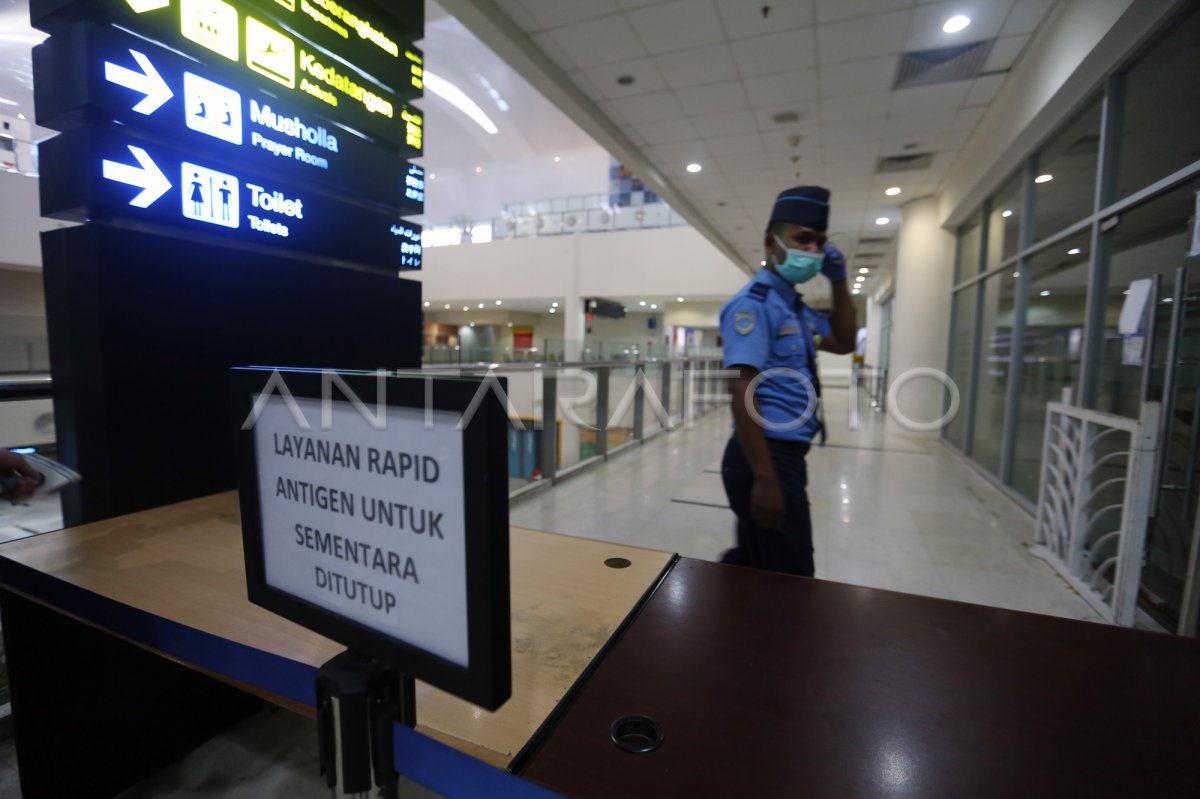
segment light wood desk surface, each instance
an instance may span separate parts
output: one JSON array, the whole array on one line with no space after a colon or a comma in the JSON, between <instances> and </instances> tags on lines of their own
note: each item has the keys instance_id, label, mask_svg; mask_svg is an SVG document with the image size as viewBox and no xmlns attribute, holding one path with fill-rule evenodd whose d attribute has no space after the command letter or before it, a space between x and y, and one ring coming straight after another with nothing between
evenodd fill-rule
<instances>
[{"instance_id":1,"label":"light wood desk surface","mask_svg":"<svg viewBox=\"0 0 1200 799\"><path fill-rule=\"evenodd\" d=\"M510 533L513 697L494 714L417 682L417 729L491 764L504 767L527 741L669 563L669 553L513 527ZM316 668L343 650L341 646L247 601L237 493L229 492L4 544L0 556L84 589L156 616ZM603 563L614 556L632 561L628 568L614 570Z\"/></svg>"}]
</instances>

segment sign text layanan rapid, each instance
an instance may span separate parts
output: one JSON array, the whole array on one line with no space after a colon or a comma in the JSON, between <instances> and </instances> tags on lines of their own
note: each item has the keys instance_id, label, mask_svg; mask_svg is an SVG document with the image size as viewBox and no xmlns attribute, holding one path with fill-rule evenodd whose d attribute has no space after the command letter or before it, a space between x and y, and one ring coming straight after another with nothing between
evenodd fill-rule
<instances>
[{"instance_id":1,"label":"sign text layanan rapid","mask_svg":"<svg viewBox=\"0 0 1200 799\"><path fill-rule=\"evenodd\" d=\"M114 23L138 33L143 33L209 63L236 65L249 85L264 85L292 101L300 97L319 104L334 120L397 145L412 144L410 121L413 112L404 103L421 95L423 88L423 53L408 40L414 35L399 26L392 16L361 0L164 0L31 0L32 25L53 34L82 19Z\"/></svg>"}]
</instances>

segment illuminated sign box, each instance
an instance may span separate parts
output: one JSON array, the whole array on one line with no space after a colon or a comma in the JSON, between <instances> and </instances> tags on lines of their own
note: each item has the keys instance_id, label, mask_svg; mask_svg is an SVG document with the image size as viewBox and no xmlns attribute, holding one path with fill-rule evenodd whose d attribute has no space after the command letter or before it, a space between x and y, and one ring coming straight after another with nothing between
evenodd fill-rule
<instances>
[{"instance_id":1,"label":"illuminated sign box","mask_svg":"<svg viewBox=\"0 0 1200 799\"><path fill-rule=\"evenodd\" d=\"M346 125L397 143L405 141L409 126L404 111L404 102L421 96L423 87L423 54L411 45L401 47L389 72L378 65L374 73L361 66L362 61L371 62L382 52L375 43L357 37L336 48L326 48L299 35L292 27L281 24L272 17L276 8L283 14L292 13L274 0L240 1L236 4L217 0L31 0L31 24L53 35L79 20L91 19L103 23L111 22L156 39L207 62L237 67L243 82L238 88L248 85L269 88L292 101L299 96L321 104L325 114Z\"/></svg>"},{"instance_id":2,"label":"illuminated sign box","mask_svg":"<svg viewBox=\"0 0 1200 799\"><path fill-rule=\"evenodd\" d=\"M112 28L79 22L33 49L37 124L63 131L87 122L121 121L227 163L278 173L292 181L309 180L323 189L358 202L375 202L415 214L422 211L423 179L419 196L407 184L411 170L393 151L310 111L307 104L282 101L259 89L237 89L230 72L201 66L180 55ZM420 147L404 147L403 155L419 156Z\"/></svg>"},{"instance_id":3,"label":"illuminated sign box","mask_svg":"<svg viewBox=\"0 0 1200 799\"><path fill-rule=\"evenodd\" d=\"M410 675L488 709L497 709L511 691L506 440L508 420L501 402L482 380L237 368L232 373L233 418L237 426L238 478L249 598L254 603Z\"/></svg>"},{"instance_id":4,"label":"illuminated sign box","mask_svg":"<svg viewBox=\"0 0 1200 799\"><path fill-rule=\"evenodd\" d=\"M129 220L180 227L234 241L306 253L384 269L420 269L422 260L421 227L401 221L395 213L351 204L311 188L228 166L215 160L152 142L121 126L78 128L42 143L40 155L42 215L77 221Z\"/></svg>"}]
</instances>

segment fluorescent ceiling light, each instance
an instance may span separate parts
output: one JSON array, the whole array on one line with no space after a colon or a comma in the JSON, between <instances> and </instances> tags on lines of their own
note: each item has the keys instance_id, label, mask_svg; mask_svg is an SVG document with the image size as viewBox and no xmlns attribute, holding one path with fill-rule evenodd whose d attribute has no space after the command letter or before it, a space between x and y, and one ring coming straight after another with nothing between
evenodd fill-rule
<instances>
[{"instance_id":1,"label":"fluorescent ceiling light","mask_svg":"<svg viewBox=\"0 0 1200 799\"><path fill-rule=\"evenodd\" d=\"M698 173L702 170L702 166L697 163L689 163L686 167L687 172L692 173Z\"/></svg>"},{"instance_id":2,"label":"fluorescent ceiling light","mask_svg":"<svg viewBox=\"0 0 1200 799\"><path fill-rule=\"evenodd\" d=\"M16 106L20 104L18 102L4 97L0 97L0 105Z\"/></svg>"},{"instance_id":3,"label":"fluorescent ceiling light","mask_svg":"<svg viewBox=\"0 0 1200 799\"><path fill-rule=\"evenodd\" d=\"M491 135L498 133L498 128L485 112L460 89L453 84L437 75L426 70L423 77L424 81L424 87L430 92L449 103L468 117Z\"/></svg>"},{"instance_id":4,"label":"fluorescent ceiling light","mask_svg":"<svg viewBox=\"0 0 1200 799\"><path fill-rule=\"evenodd\" d=\"M1052 174L1043 174L1035 177L1035 183L1040 184L1049 182L1054 179Z\"/></svg>"},{"instance_id":5,"label":"fluorescent ceiling light","mask_svg":"<svg viewBox=\"0 0 1200 799\"><path fill-rule=\"evenodd\" d=\"M894 196L899 195L902 191L902 189L898 187L891 187L886 189L884 193L888 196Z\"/></svg>"},{"instance_id":6,"label":"fluorescent ceiling light","mask_svg":"<svg viewBox=\"0 0 1200 799\"><path fill-rule=\"evenodd\" d=\"M947 20L943 26L943 31L947 33L955 33L963 30L968 27L971 21L968 17L960 15L956 15Z\"/></svg>"}]
</instances>

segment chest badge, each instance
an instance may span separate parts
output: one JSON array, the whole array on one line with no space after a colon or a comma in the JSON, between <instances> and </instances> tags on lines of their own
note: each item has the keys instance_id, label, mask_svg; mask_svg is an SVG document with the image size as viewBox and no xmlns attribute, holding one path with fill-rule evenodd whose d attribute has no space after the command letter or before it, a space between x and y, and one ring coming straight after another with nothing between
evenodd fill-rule
<instances>
[{"instance_id":1,"label":"chest badge","mask_svg":"<svg viewBox=\"0 0 1200 799\"><path fill-rule=\"evenodd\" d=\"M748 310L739 311L734 314L733 325L735 330L742 335L747 335L755 329L756 323L756 315L754 311Z\"/></svg>"}]
</instances>

